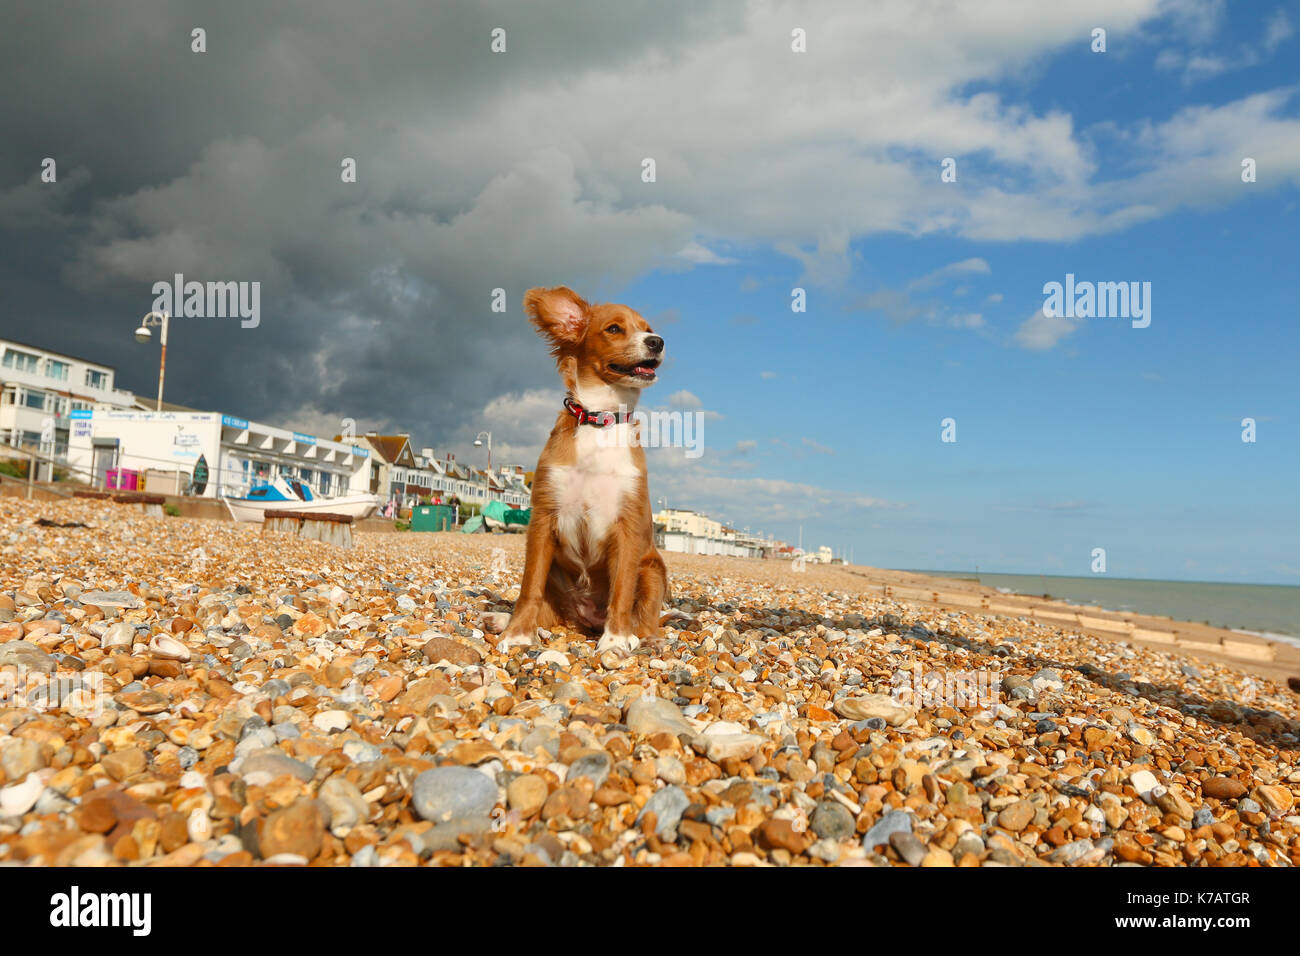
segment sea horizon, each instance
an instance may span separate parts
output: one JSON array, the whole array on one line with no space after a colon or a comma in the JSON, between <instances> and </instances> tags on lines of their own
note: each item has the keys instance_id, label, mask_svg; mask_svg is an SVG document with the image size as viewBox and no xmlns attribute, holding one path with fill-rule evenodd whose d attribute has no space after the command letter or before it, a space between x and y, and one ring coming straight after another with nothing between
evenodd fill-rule
<instances>
[{"instance_id":1,"label":"sea horizon","mask_svg":"<svg viewBox=\"0 0 1300 956\"><path fill-rule=\"evenodd\" d=\"M957 579L978 580L982 585L1026 596L1049 596L1072 603L1092 605L1111 611L1166 616L1176 620L1203 623L1300 644L1300 585L1197 581L1168 579L1011 573L965 570L905 569L917 573Z\"/></svg>"}]
</instances>

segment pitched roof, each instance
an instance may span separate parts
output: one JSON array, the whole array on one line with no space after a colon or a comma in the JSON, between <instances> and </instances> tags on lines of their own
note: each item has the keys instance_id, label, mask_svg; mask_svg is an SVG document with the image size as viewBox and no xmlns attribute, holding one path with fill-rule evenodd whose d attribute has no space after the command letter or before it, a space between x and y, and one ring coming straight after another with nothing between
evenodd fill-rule
<instances>
[{"instance_id":1,"label":"pitched roof","mask_svg":"<svg viewBox=\"0 0 1300 956\"><path fill-rule=\"evenodd\" d=\"M390 464L400 463L414 467L414 458L409 445L409 437L404 435L365 435L365 439L386 462Z\"/></svg>"}]
</instances>

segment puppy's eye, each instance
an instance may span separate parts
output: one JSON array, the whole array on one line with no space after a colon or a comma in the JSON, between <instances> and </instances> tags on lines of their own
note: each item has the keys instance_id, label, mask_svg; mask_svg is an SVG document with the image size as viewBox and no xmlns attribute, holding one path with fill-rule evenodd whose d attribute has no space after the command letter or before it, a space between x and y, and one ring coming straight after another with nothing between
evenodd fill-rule
<instances>
[{"instance_id":1,"label":"puppy's eye","mask_svg":"<svg viewBox=\"0 0 1300 956\"><path fill-rule=\"evenodd\" d=\"M605 331L611 334L619 334L623 331L621 327L617 324L612 324L607 327Z\"/></svg>"}]
</instances>

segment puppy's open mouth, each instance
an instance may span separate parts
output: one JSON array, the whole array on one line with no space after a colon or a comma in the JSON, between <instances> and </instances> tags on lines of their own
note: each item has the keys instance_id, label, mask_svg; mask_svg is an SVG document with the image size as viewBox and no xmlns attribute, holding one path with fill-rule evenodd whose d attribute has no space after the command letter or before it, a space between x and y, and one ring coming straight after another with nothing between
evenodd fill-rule
<instances>
[{"instance_id":1,"label":"puppy's open mouth","mask_svg":"<svg viewBox=\"0 0 1300 956\"><path fill-rule=\"evenodd\" d=\"M621 375L649 381L656 378L656 370L660 363L660 359L648 359L633 365L619 365L611 363L607 366L615 373Z\"/></svg>"}]
</instances>

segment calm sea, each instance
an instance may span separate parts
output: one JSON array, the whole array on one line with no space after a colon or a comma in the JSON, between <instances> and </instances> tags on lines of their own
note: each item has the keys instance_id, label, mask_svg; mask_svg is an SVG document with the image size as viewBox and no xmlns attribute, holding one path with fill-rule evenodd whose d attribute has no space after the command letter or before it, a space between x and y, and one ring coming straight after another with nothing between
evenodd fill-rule
<instances>
[{"instance_id":1,"label":"calm sea","mask_svg":"<svg viewBox=\"0 0 1300 956\"><path fill-rule=\"evenodd\" d=\"M1206 622L1212 625L1289 638L1292 643L1300 643L1300 587L1289 586L1170 581L1114 578L981 573L977 577L983 585L1020 594L1039 596L1046 594L1075 603L1095 605L1110 610L1162 615L1185 621ZM973 580L974 572L928 571L920 573Z\"/></svg>"}]
</instances>

